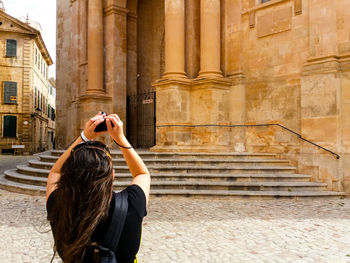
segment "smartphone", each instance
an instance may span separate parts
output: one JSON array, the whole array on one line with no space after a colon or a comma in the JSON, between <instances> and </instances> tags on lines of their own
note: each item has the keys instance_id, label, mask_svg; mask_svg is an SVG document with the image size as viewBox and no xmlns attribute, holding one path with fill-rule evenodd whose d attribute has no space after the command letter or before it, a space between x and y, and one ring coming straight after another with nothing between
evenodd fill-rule
<instances>
[{"instance_id":1,"label":"smartphone","mask_svg":"<svg viewBox=\"0 0 350 263\"><path fill-rule=\"evenodd\" d=\"M107 131L107 129L106 120L103 121L103 122L96 126L95 130L93 131L98 132ZM114 124L111 122L112 127L114 127ZM106 116L108 115L104 113Z\"/></svg>"}]
</instances>

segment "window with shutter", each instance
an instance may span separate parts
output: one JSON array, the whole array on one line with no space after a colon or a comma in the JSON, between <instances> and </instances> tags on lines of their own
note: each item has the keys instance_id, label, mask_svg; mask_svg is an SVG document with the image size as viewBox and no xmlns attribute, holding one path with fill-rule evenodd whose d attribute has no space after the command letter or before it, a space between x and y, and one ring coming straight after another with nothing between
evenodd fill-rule
<instances>
[{"instance_id":1,"label":"window with shutter","mask_svg":"<svg viewBox=\"0 0 350 263\"><path fill-rule=\"evenodd\" d=\"M271 0L261 0L261 3L265 3Z\"/></svg>"},{"instance_id":2,"label":"window with shutter","mask_svg":"<svg viewBox=\"0 0 350 263\"><path fill-rule=\"evenodd\" d=\"M35 86L35 109L37 106L37 89Z\"/></svg>"},{"instance_id":3,"label":"window with shutter","mask_svg":"<svg viewBox=\"0 0 350 263\"><path fill-rule=\"evenodd\" d=\"M37 96L37 107L36 107L38 110L40 103L40 92L38 89Z\"/></svg>"},{"instance_id":4,"label":"window with shutter","mask_svg":"<svg viewBox=\"0 0 350 263\"><path fill-rule=\"evenodd\" d=\"M16 57L17 55L17 40L9 39L7 39L6 42L6 56L11 57Z\"/></svg>"},{"instance_id":5,"label":"window with shutter","mask_svg":"<svg viewBox=\"0 0 350 263\"><path fill-rule=\"evenodd\" d=\"M17 84L18 83L14 82L5 81L4 84L4 103L7 104L17 104Z\"/></svg>"},{"instance_id":6,"label":"window with shutter","mask_svg":"<svg viewBox=\"0 0 350 263\"><path fill-rule=\"evenodd\" d=\"M3 136L4 137L16 138L17 122L17 117L15 116L4 116Z\"/></svg>"}]
</instances>

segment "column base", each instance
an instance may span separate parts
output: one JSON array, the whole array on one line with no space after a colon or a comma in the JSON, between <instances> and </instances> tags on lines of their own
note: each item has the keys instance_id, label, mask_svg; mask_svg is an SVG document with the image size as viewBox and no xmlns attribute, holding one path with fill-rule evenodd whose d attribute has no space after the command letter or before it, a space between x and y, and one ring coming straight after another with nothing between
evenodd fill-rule
<instances>
[{"instance_id":1,"label":"column base","mask_svg":"<svg viewBox=\"0 0 350 263\"><path fill-rule=\"evenodd\" d=\"M105 94L87 94L79 97L77 110L76 115L77 113L77 121L80 122L76 124L77 128L81 131L84 127L85 123L92 117L96 115L99 112L105 112L108 114L112 114L112 97ZM106 134L101 137L97 139L102 141L108 145L113 146L111 142L108 134Z\"/></svg>"},{"instance_id":2,"label":"column base","mask_svg":"<svg viewBox=\"0 0 350 263\"><path fill-rule=\"evenodd\" d=\"M101 111L107 113L107 114L111 113L112 99L112 97L110 96L98 94L87 94L79 97L79 105L80 109L78 114L79 114L81 118L80 118L83 123L96 114Z\"/></svg>"},{"instance_id":3,"label":"column base","mask_svg":"<svg viewBox=\"0 0 350 263\"><path fill-rule=\"evenodd\" d=\"M80 96L79 99L80 102L92 102L92 101L97 103L100 102L104 102L111 101L112 99L112 97L108 95L107 96L104 92L102 93L88 93L88 92L85 94Z\"/></svg>"},{"instance_id":4,"label":"column base","mask_svg":"<svg viewBox=\"0 0 350 263\"><path fill-rule=\"evenodd\" d=\"M100 96L104 97L102 96L106 96L106 92L103 90L97 89L93 89L95 90L89 89L91 90L86 90L86 94L81 97L86 96L95 96L95 95L100 97Z\"/></svg>"},{"instance_id":5,"label":"column base","mask_svg":"<svg viewBox=\"0 0 350 263\"><path fill-rule=\"evenodd\" d=\"M197 79L210 78L223 78L223 75L221 71L200 71L198 75Z\"/></svg>"},{"instance_id":6,"label":"column base","mask_svg":"<svg viewBox=\"0 0 350 263\"><path fill-rule=\"evenodd\" d=\"M231 151L235 150L231 147L230 138L230 129L222 127L212 127L213 124L229 124L229 93L231 86L231 80L223 78L197 79L191 81L171 80L160 80L153 85L156 87L157 101L156 146L151 149L153 151L187 151L191 152L202 151L204 152Z\"/></svg>"},{"instance_id":7,"label":"column base","mask_svg":"<svg viewBox=\"0 0 350 263\"><path fill-rule=\"evenodd\" d=\"M187 76L185 72L164 72L162 78L163 79L175 79L179 78L183 79L183 78L187 79Z\"/></svg>"}]
</instances>

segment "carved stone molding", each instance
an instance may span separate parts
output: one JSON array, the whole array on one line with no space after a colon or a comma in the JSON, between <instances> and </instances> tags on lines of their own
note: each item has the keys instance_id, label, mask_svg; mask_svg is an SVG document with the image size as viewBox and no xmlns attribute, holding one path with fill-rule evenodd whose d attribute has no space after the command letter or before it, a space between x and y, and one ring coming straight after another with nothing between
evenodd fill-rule
<instances>
[{"instance_id":1,"label":"carved stone molding","mask_svg":"<svg viewBox=\"0 0 350 263\"><path fill-rule=\"evenodd\" d=\"M232 81L232 85L236 85L245 83L246 77L245 79L245 74L242 72L234 72L236 73L232 73L228 75L227 74L227 78L230 78Z\"/></svg>"},{"instance_id":2,"label":"carved stone molding","mask_svg":"<svg viewBox=\"0 0 350 263\"><path fill-rule=\"evenodd\" d=\"M121 7L116 5L111 5L109 6L104 9L104 16L107 16L111 14L117 14L125 16L129 13L129 10L126 8Z\"/></svg>"},{"instance_id":3,"label":"carved stone molding","mask_svg":"<svg viewBox=\"0 0 350 263\"><path fill-rule=\"evenodd\" d=\"M248 9L244 9L242 10L241 15L249 14L249 24L250 28L254 28L256 23L256 12L259 10L267 8L284 2L288 2L293 1L294 3L294 15L298 15L302 14L302 0L272 0L265 3L258 4L257 5L255 0L250 0L249 3L249 7Z\"/></svg>"},{"instance_id":4,"label":"carved stone molding","mask_svg":"<svg viewBox=\"0 0 350 263\"><path fill-rule=\"evenodd\" d=\"M137 15L137 14L133 12L129 12L127 15L129 20L132 21L137 21L138 16Z\"/></svg>"},{"instance_id":5,"label":"carved stone molding","mask_svg":"<svg viewBox=\"0 0 350 263\"><path fill-rule=\"evenodd\" d=\"M303 76L323 73L332 73L348 71L350 70L350 54L346 54L342 55L335 55L316 57L310 57L307 61L303 66L303 70L302 74Z\"/></svg>"}]
</instances>

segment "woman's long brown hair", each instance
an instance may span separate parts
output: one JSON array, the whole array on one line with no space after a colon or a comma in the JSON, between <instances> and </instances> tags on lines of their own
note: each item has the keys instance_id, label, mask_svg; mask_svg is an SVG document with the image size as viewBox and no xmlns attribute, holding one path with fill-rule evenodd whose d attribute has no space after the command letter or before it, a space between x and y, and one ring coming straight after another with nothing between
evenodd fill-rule
<instances>
[{"instance_id":1,"label":"woman's long brown hair","mask_svg":"<svg viewBox=\"0 0 350 263\"><path fill-rule=\"evenodd\" d=\"M87 142L76 146L61 168L61 177L57 184L57 188L55 195L55 201L48 218L53 225L54 244L54 252L59 254L65 263L73 263L82 262L87 250L91 248L91 242L90 238L97 225L108 216L108 212L112 195L112 191L113 179L112 175L113 169L112 160L108 148L102 143Z\"/></svg>"}]
</instances>

